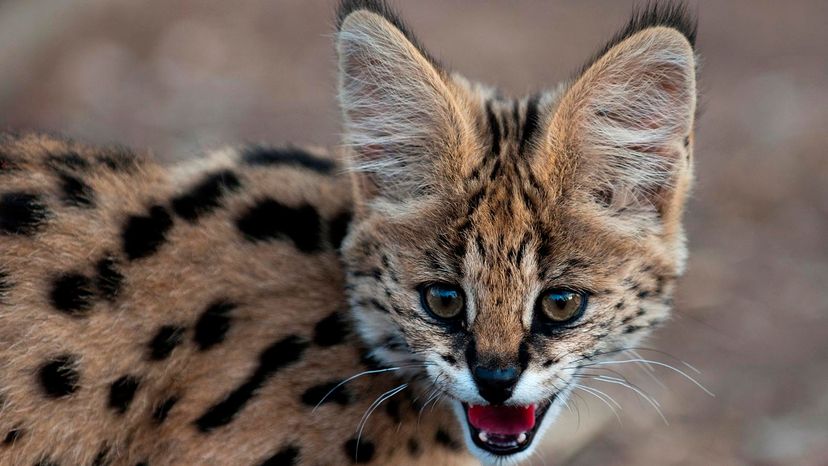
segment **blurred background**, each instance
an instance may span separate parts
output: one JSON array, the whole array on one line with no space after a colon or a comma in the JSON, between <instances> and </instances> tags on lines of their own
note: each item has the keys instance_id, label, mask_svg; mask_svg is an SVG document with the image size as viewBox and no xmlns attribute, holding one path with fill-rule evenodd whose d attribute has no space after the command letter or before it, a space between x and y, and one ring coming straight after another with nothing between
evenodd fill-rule
<instances>
[{"instance_id":1,"label":"blurred background","mask_svg":"<svg viewBox=\"0 0 828 466\"><path fill-rule=\"evenodd\" d=\"M585 397L555 428L535 464L605 464L828 465L828 27L828 3L823 0L695 2L700 18L698 49L701 55L702 116L698 124L696 155L698 180L687 218L691 252L688 273L681 283L674 320L647 344L668 354L642 350L641 355L671 364L707 386L714 398L669 368L628 367L623 371L658 401L668 425L649 404L628 391L597 386L619 401L618 419L603 402ZM3 0L0 9L0 128L55 131L96 144L116 142L151 151L165 163L196 156L205 149L242 142L337 144L340 132L335 96L335 63L332 44L333 0L170 1L166 0ZM539 1L421 0L398 3L403 16L428 48L451 68L519 95L566 79L628 19L632 1Z\"/></svg>"}]
</instances>

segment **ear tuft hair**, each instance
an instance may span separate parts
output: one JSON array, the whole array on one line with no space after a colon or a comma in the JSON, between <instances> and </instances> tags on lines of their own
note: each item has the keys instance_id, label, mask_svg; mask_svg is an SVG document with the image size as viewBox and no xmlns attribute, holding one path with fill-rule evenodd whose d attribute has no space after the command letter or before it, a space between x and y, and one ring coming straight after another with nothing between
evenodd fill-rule
<instances>
[{"instance_id":1,"label":"ear tuft hair","mask_svg":"<svg viewBox=\"0 0 828 466\"><path fill-rule=\"evenodd\" d=\"M687 5L681 1L671 1L665 0L647 4L642 7L635 7L630 19L625 27L621 30L597 53L579 70L579 76L612 48L633 35L645 29L655 27L666 27L676 30L684 36L694 49L697 35L698 17L693 13L689 12Z\"/></svg>"},{"instance_id":2,"label":"ear tuft hair","mask_svg":"<svg viewBox=\"0 0 828 466\"><path fill-rule=\"evenodd\" d=\"M696 107L695 52L691 44L693 27L684 31L664 25L665 20L687 25L682 7L652 7L647 14L639 15L619 37L623 37L590 65L563 95L551 122L552 140L564 150L578 154L581 174L586 178L582 185L597 188L595 199L601 204L613 211L654 211L669 224L679 214L683 203L684 189L692 175L690 160L692 134Z\"/></svg>"},{"instance_id":3,"label":"ear tuft hair","mask_svg":"<svg viewBox=\"0 0 828 466\"><path fill-rule=\"evenodd\" d=\"M341 0L336 12L336 30L340 31L345 18L357 11L364 10L372 12L384 18L400 31L429 62L437 68L441 68L438 61L434 57L430 55L392 7L384 0Z\"/></svg>"},{"instance_id":4,"label":"ear tuft hair","mask_svg":"<svg viewBox=\"0 0 828 466\"><path fill-rule=\"evenodd\" d=\"M372 198L379 195L387 200L405 200L418 197L440 185L445 169L460 164L453 158L458 156L468 133L468 124L457 95L448 83L446 74L415 44L398 19L383 2L368 0L350 0L343 2L337 38L337 51L339 59L339 96L344 122L344 144L350 148L350 168L365 175L366 187L363 194Z\"/></svg>"}]
</instances>

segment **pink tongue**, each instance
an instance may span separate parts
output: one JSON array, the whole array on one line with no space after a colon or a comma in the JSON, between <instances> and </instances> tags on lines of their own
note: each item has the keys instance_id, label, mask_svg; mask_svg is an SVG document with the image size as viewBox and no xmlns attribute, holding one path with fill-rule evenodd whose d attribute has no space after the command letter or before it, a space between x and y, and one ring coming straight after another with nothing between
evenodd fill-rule
<instances>
[{"instance_id":1,"label":"pink tongue","mask_svg":"<svg viewBox=\"0 0 828 466\"><path fill-rule=\"evenodd\" d=\"M530 430L534 427L535 421L535 405L521 406L492 406L470 405L468 409L468 416L470 424L479 430L489 433L505 435L517 435Z\"/></svg>"}]
</instances>

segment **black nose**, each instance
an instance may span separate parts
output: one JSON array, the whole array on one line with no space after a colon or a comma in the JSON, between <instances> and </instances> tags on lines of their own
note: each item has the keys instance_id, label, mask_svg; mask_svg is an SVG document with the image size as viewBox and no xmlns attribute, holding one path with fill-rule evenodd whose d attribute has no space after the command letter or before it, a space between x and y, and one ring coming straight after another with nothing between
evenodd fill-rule
<instances>
[{"instance_id":1,"label":"black nose","mask_svg":"<svg viewBox=\"0 0 828 466\"><path fill-rule=\"evenodd\" d=\"M481 366L477 366L473 372L473 376L478 388L480 395L491 404L501 404L507 400L512 394L513 389L517 382L519 377L519 372L516 367L498 368L490 368Z\"/></svg>"}]
</instances>

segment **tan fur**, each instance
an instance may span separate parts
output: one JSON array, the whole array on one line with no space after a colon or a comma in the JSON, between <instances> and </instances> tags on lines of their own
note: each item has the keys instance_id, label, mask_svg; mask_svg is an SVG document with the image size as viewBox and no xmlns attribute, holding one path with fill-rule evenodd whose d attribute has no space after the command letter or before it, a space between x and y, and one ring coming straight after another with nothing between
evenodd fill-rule
<instances>
[{"instance_id":1,"label":"tan fur","mask_svg":"<svg viewBox=\"0 0 828 466\"><path fill-rule=\"evenodd\" d=\"M510 399L514 404L528 404L567 393L578 364L635 345L653 326L667 319L674 280L683 270L685 247L680 222L685 195L691 180L690 142L695 110L695 69L693 52L686 38L671 28L657 27L638 32L611 48L569 86L527 98L509 99L437 68L407 44L408 57L394 57L395 67L415 66L422 71L403 75L413 88L450 89L453 94L414 101L386 96L373 103L382 108L390 97L396 110L382 121L351 110L366 104L350 92L354 79L362 86L379 86L403 77L376 75L389 50L359 50L361 68L354 72L351 46L340 47L341 101L352 131L396 135L399 123L407 125L404 142L388 145L366 133L354 140L355 179L427 179L415 189L383 182L366 197L357 195L360 217L343 251L351 271L379 270L380 274L351 273L351 301L364 340L377 345L388 338L403 339L408 346L398 351L378 349L374 353L389 364L424 363L431 380L453 399L475 404L482 402L471 380L472 363L465 355L475 354L476 363L494 367L514 367L527 360L525 390ZM576 326L553 336L540 336L535 328L535 303L542 291L552 288L586 290L590 296L588 311ZM448 330L421 308L417 289L432 282L456 284L466 292L467 308L462 331ZM357 21L364 34L392 34L393 25L367 12L350 18L342 26L347 43ZM393 117L427 111L430 121ZM451 113L433 109L439 103L451 102ZM460 145L452 147L438 142L449 135ZM495 462L499 459L478 453L482 460Z\"/></svg>"},{"instance_id":2,"label":"tan fur","mask_svg":"<svg viewBox=\"0 0 828 466\"><path fill-rule=\"evenodd\" d=\"M299 447L302 464L349 463L343 444L355 436L360 418L377 396L398 384L391 375L371 375L347 384L355 399L351 405L324 404L314 413L299 401L304 390L320 383L343 379L366 370L356 340L325 348L311 343L301 359L272 378L230 424L205 435L193 427L193 421L251 375L262 349L285 335L295 334L310 342L315 324L343 306L342 272L334 249L311 255L300 253L285 240L252 244L242 239L232 224L236 216L266 195L290 205L305 202L315 206L325 220L350 209L347 177L321 175L291 167L255 168L239 164L237 151L227 150L169 171L139 156L130 171L114 171L94 160L107 152L47 137L32 135L5 139L0 150L19 163L15 170L0 174L1 193L24 190L43 194L51 214L35 236L0 235L0 266L13 285L0 302L0 391L3 401L0 417L0 437L17 428L22 433L12 444L0 445L0 464L33 464L44 459L62 465L91 464L98 452L107 447L112 464L257 464L290 443ZM242 179L243 188L225 198L223 208L191 225L177 218L167 240L156 255L128 262L122 255L119 235L127 215L144 213L149 205L166 201L219 168L230 168ZM374 463L393 464L395 455L427 464L453 464L459 453L449 448L429 448L439 428L458 439L453 420L427 410L417 426L418 411L409 404L414 395L401 401L399 426L382 410L373 415L361 440L375 444ZM50 279L69 269L94 276L94 263L106 254L115 257L125 278L122 291L113 303L98 298L83 318L57 312L49 302ZM97 196L95 209L62 206L54 169L49 167L48 156L78 152L93 168L72 171L88 182ZM225 342L205 352L197 351L192 343L194 323L211 301L221 298L239 303ZM60 400L45 396L37 380L37 370L50 356L65 353L78 354L79 389ZM181 343L164 362L148 359L148 342L162 325L180 325L186 329ZM110 383L126 373L138 376L142 381L126 413L120 416L107 406ZM174 395L180 398L163 424L156 424L150 415L162 401ZM418 443L418 456L409 456L407 442Z\"/></svg>"},{"instance_id":3,"label":"tan fur","mask_svg":"<svg viewBox=\"0 0 828 466\"><path fill-rule=\"evenodd\" d=\"M340 155L314 149L300 154L331 170L287 163L257 164L244 160L252 148L226 149L169 169L122 149L97 149L44 135L6 136L0 142L0 199L12 192L36 195L46 215L18 231L0 229L0 427L0 464L92 464L97 456L117 465L228 464L255 465L281 453L303 464L347 464L355 459L346 442L355 441L361 421L377 406L361 435L361 459L377 464L474 464L463 423L451 411L459 401L484 404L471 380L468 354L491 367L523 364L523 375L510 404L565 403L579 365L631 346L668 317L674 281L682 273L686 252L680 217L692 177L691 160L695 91L695 58L686 37L668 27L647 28L617 43L576 79L555 91L513 99L440 68L388 18L359 8L343 18L337 41L346 146ZM536 300L551 287L588 291L590 304L577 325L549 335L539 330ZM460 329L449 330L424 310L417 290L434 281L461 286L468 300ZM132 258L123 234L132 216L168 215L171 223L156 249ZM220 171L238 179L238 186L201 194L214 202L194 220L176 210L175 200ZM217 302L232 303L226 335L209 348L200 348L196 333L207 308ZM68 353L79 380L66 396L52 396L41 377L44 364ZM55 302L56 281L67 275L87 277L89 307L67 311ZM278 234L257 239L245 234L240 219L269 198L288 208L286 218L257 218L254 228L274 228ZM208 429L200 428L199 418L249 382L245 405ZM314 408L302 399L308 389L367 372L346 384L347 396ZM261 354L273 344L288 341L299 353L261 376ZM125 375L140 381L122 413L108 404L113 383ZM180 339L165 357L153 357L153 340L164 326L178 327ZM109 259L124 279L114 298L98 278L102 259ZM318 340L319 328L337 311L334 330L344 338L332 346ZM93 198L87 206L67 198L72 179L83 183ZM337 250L339 221L351 211L355 216L341 250ZM289 234L311 210L319 228ZM499 459L470 448L480 462L514 463L524 457ZM178 400L161 423L152 415L172 396ZM291 351L268 355L271 364ZM13 218L10 211L0 211L0 222Z\"/></svg>"}]
</instances>

